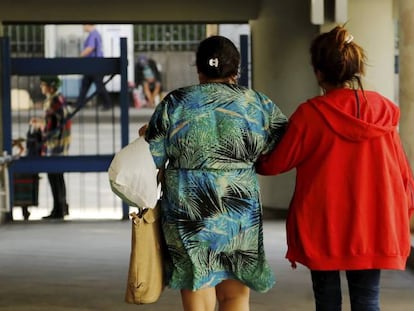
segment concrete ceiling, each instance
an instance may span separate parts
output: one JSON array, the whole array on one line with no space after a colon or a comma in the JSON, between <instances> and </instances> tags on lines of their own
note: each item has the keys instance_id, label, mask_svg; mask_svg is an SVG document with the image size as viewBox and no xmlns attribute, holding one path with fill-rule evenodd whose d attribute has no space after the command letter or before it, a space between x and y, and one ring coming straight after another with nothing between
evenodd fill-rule
<instances>
[{"instance_id":1,"label":"concrete ceiling","mask_svg":"<svg viewBox=\"0 0 414 311\"><path fill-rule=\"evenodd\" d=\"M245 22L258 18L261 0L207 0L203 1L197 0L156 0L152 1L132 0L67 0L63 1L53 0L0 0L0 23L80 23L84 22L103 23L171 23L175 22L218 23L226 23Z\"/></svg>"}]
</instances>

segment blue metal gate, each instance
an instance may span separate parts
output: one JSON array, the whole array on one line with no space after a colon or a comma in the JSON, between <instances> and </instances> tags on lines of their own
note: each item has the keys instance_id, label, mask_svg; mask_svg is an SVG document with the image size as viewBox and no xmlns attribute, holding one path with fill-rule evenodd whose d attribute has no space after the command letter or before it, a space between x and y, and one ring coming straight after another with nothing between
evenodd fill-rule
<instances>
[{"instance_id":1,"label":"blue metal gate","mask_svg":"<svg viewBox=\"0 0 414 311\"><path fill-rule=\"evenodd\" d=\"M58 75L83 74L120 75L121 88L119 96L120 109L121 137L121 146L125 146L129 141L129 132L128 128L129 120L129 105L128 92L127 69L128 62L127 57L127 43L125 38L121 38L120 43L120 58L11 58L8 38L0 38L1 53L2 80L3 97L2 102L3 124L2 129L4 151L12 155L12 120L11 97L11 75L18 75L26 76L37 75ZM57 156L43 157L32 157L28 156L22 157L17 160L10 166L9 177L11 189L10 201L10 206L13 206L13 188L12 177L14 173L29 173L72 172L106 172L112 159L114 154L80 155ZM122 208L122 219L128 219L129 207L123 203ZM10 219L13 219L11 211Z\"/></svg>"}]
</instances>

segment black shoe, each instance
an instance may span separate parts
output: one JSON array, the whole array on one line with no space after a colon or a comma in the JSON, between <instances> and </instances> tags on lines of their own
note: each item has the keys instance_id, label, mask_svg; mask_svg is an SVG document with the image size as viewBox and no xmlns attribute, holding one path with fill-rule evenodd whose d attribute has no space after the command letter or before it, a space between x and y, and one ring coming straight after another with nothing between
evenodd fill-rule
<instances>
[{"instance_id":1,"label":"black shoe","mask_svg":"<svg viewBox=\"0 0 414 311\"><path fill-rule=\"evenodd\" d=\"M68 204L65 204L63 209L63 213L65 217L66 216L69 215L69 208Z\"/></svg>"},{"instance_id":2,"label":"black shoe","mask_svg":"<svg viewBox=\"0 0 414 311\"><path fill-rule=\"evenodd\" d=\"M22 206L22 213L25 221L27 221L29 219L30 213L28 210L28 206Z\"/></svg>"},{"instance_id":3,"label":"black shoe","mask_svg":"<svg viewBox=\"0 0 414 311\"><path fill-rule=\"evenodd\" d=\"M62 219L65 217L62 215L60 215L53 213L47 216L42 217L42 219Z\"/></svg>"}]
</instances>

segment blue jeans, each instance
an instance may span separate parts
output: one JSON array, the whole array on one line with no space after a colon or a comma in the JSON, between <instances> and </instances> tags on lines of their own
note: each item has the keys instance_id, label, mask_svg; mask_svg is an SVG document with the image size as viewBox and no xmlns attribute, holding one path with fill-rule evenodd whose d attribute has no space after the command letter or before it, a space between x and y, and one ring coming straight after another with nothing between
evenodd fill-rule
<instances>
[{"instance_id":1,"label":"blue jeans","mask_svg":"<svg viewBox=\"0 0 414 311\"><path fill-rule=\"evenodd\" d=\"M379 296L380 270L348 270L346 274L348 285L351 307L351 311L380 311L379 300ZM318 271L312 270L311 273L315 301L316 311L341 311L342 307L342 299L341 290L340 271Z\"/></svg>"}]
</instances>

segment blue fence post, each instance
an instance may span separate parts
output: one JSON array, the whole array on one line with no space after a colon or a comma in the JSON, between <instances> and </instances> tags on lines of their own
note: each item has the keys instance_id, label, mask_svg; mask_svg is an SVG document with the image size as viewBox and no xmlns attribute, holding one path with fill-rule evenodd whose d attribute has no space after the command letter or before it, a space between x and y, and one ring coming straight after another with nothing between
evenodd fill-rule
<instances>
[{"instance_id":1,"label":"blue fence post","mask_svg":"<svg viewBox=\"0 0 414 311\"><path fill-rule=\"evenodd\" d=\"M240 73L239 84L246 87L249 87L249 48L248 35L240 35L240 54L241 58L240 65Z\"/></svg>"},{"instance_id":2,"label":"blue fence post","mask_svg":"<svg viewBox=\"0 0 414 311\"><path fill-rule=\"evenodd\" d=\"M127 38L120 38L120 71L121 77L120 100L120 104L121 114L120 118L121 122L121 141L122 147L126 146L129 142L129 112L128 89L128 77L127 68L128 64L127 43ZM122 219L124 220L129 219L129 206L124 202L122 202Z\"/></svg>"},{"instance_id":3,"label":"blue fence post","mask_svg":"<svg viewBox=\"0 0 414 311\"><path fill-rule=\"evenodd\" d=\"M1 107L3 115L3 130L1 135L3 136L4 148L8 153L12 153L12 124L11 97L10 91L11 87L10 79L11 75L71 74L90 74L92 73L106 75L111 74L120 74L121 82L120 98L121 122L121 143L123 147L129 143L129 109L127 68L128 64L127 49L127 38L120 38L120 50L121 54L119 58L81 58L77 57L71 58L11 58L8 40L4 38L0 38L0 44L2 76L1 85L3 89L3 101ZM23 157L17 160L11 165L9 173L11 182L13 173L24 172L24 173L53 172L107 172L110 163L113 158L113 154L98 154L94 155L65 156L63 157L58 156L40 157ZM122 210L122 219L129 219L129 206L123 203ZM10 181L10 193L11 208L13 205L13 185Z\"/></svg>"},{"instance_id":4,"label":"blue fence post","mask_svg":"<svg viewBox=\"0 0 414 311\"><path fill-rule=\"evenodd\" d=\"M3 119L2 130L3 149L9 153L11 153L12 149L12 133L11 110L11 99L10 90L11 88L10 83L11 67L10 60L9 39L4 37L0 38L1 48L1 57L2 79L1 77L2 85L2 115Z\"/></svg>"},{"instance_id":5,"label":"blue fence post","mask_svg":"<svg viewBox=\"0 0 414 311\"><path fill-rule=\"evenodd\" d=\"M2 129L2 140L3 148L2 152L5 151L11 155L12 153L12 125L11 102L11 85L10 80L11 72L10 51L10 47L9 38L5 37L0 37L1 53L1 63L0 68L2 68L1 84L2 90L2 122L3 120ZM14 189L12 174L13 170L10 166L8 175L9 193L9 204L10 208L9 215L5 215L7 220L12 220L13 216L12 209L13 211Z\"/></svg>"}]
</instances>

